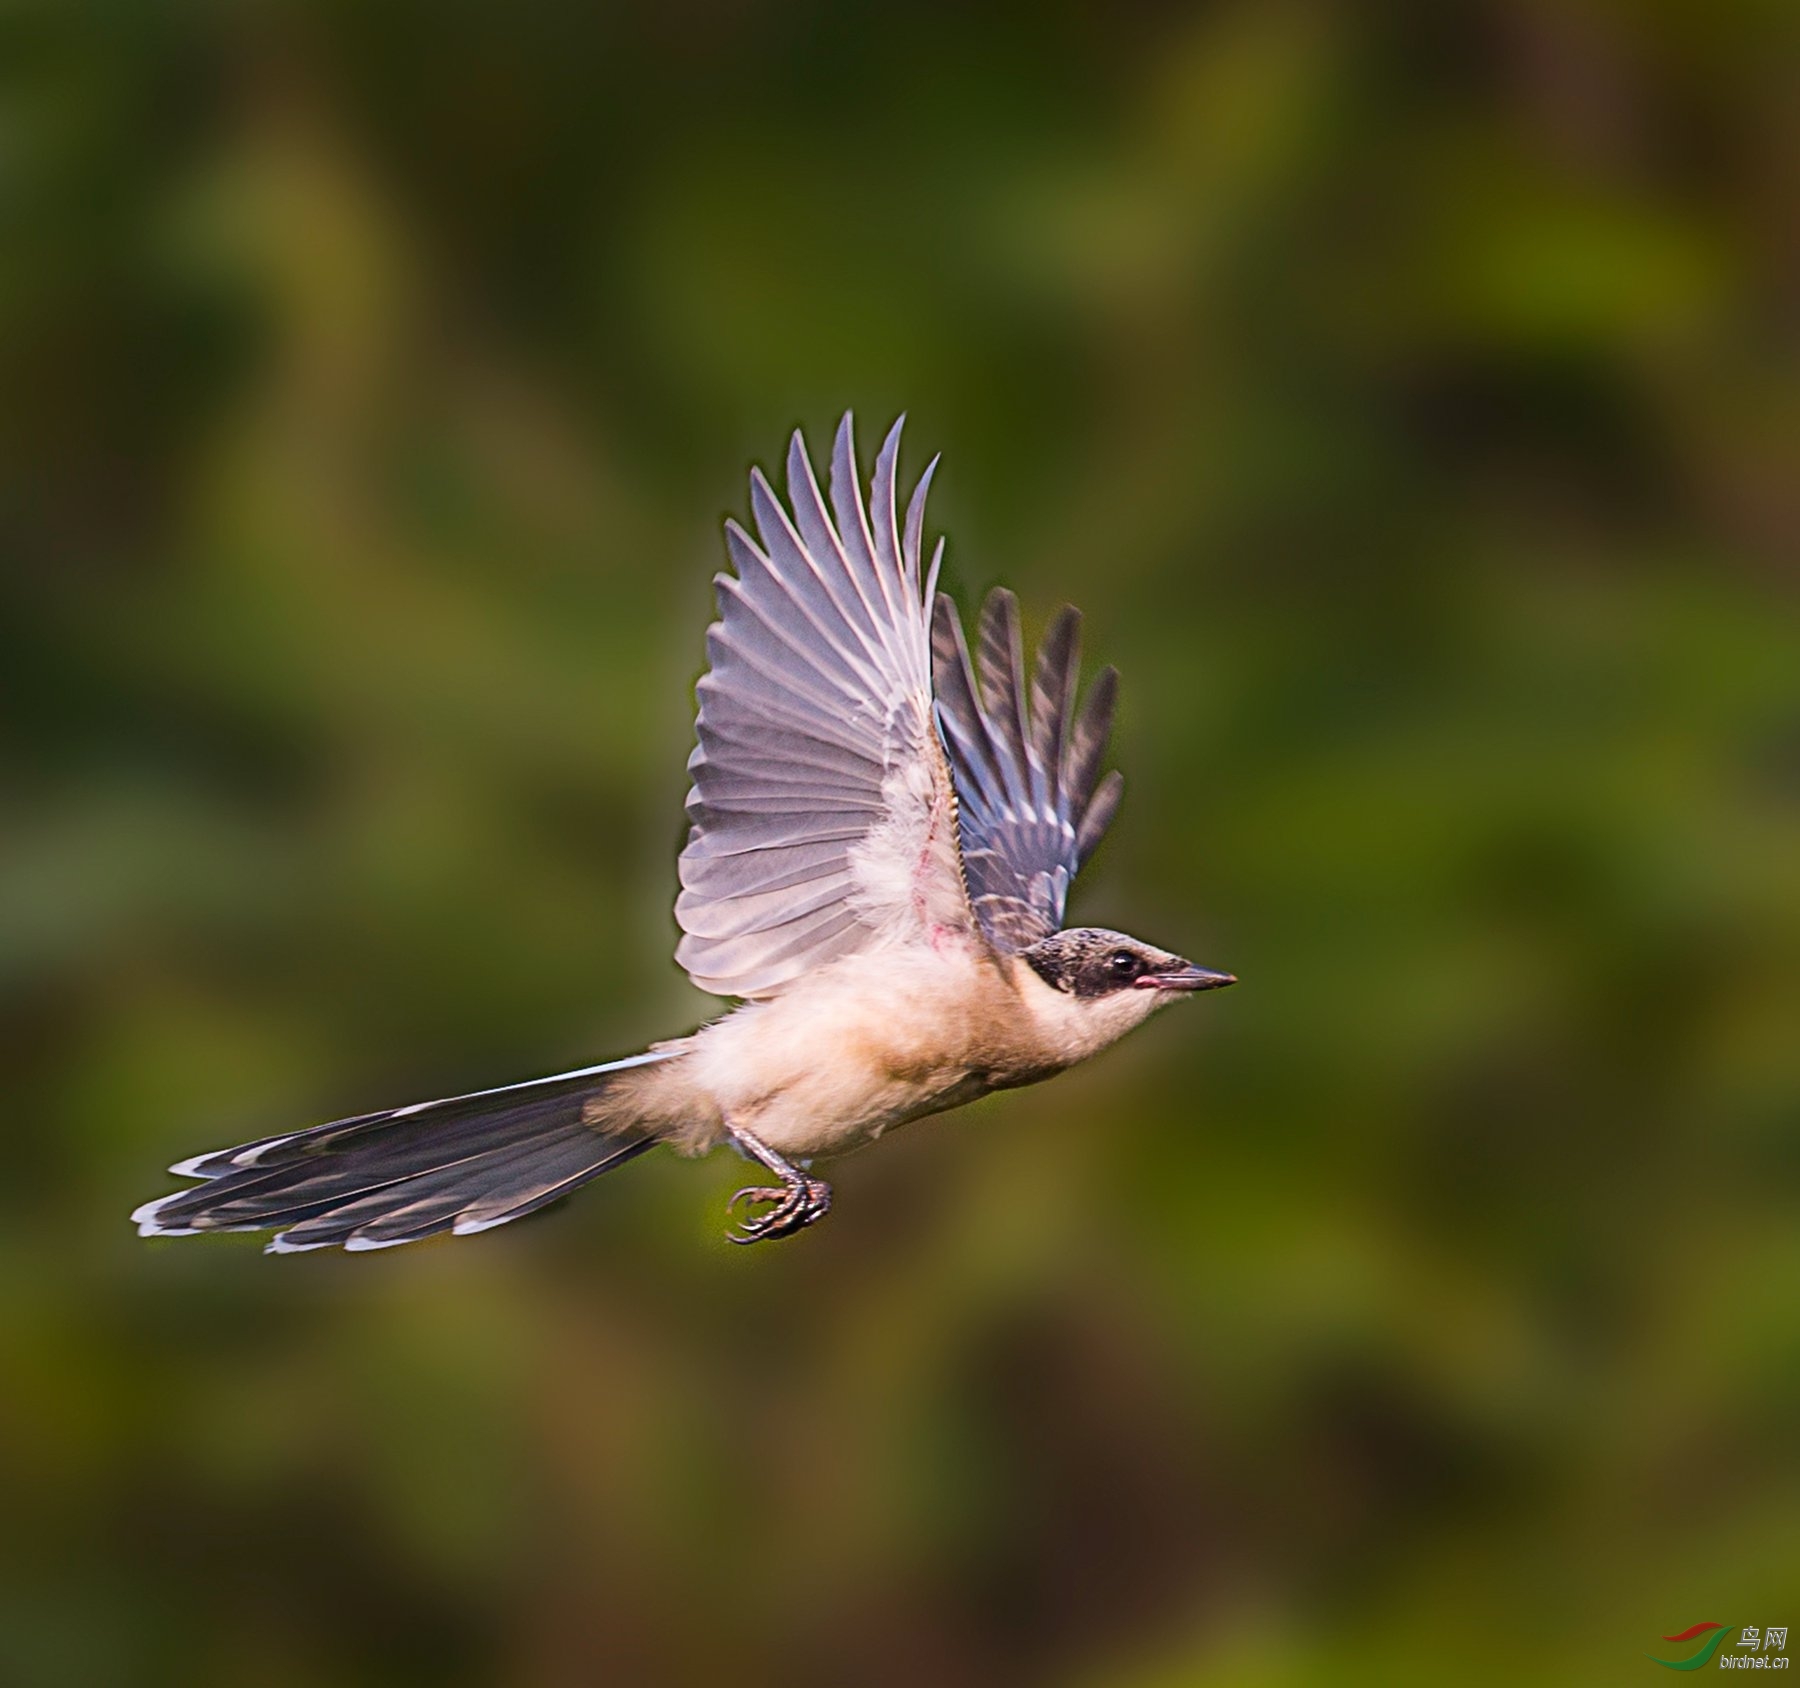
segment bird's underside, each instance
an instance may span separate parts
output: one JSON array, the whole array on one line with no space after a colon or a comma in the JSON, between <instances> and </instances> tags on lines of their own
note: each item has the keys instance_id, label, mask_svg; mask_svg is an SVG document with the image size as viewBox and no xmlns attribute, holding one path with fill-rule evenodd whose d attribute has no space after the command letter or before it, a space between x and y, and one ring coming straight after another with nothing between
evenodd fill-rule
<instances>
[{"instance_id":1,"label":"bird's underside","mask_svg":"<svg viewBox=\"0 0 1800 1688\"><path fill-rule=\"evenodd\" d=\"M809 1167L908 1120L1049 1075L1101 1049L1176 994L1230 981L1120 933L1060 926L1069 886L1118 806L1119 775L1100 776L1116 681L1105 669L1077 707L1078 614L1066 608L1050 626L1027 678L1015 599L998 589L986 599L971 649L952 601L934 591L943 542L921 567L927 468L900 520L896 496L899 423L879 452L865 504L846 416L835 441L826 500L798 434L789 450L785 506L758 471L750 479L756 536L726 524L733 574L717 577L719 617L708 632L680 878L678 960L698 985L742 1005L694 1034L631 1058L500 1089L356 1117L194 1158L172 1170L200 1181L135 1213L145 1235L274 1228L273 1251L381 1248L446 1231L465 1234L521 1218L658 1143L692 1154L729 1142L775 1180L738 1191L733 1241L788 1236L829 1211L831 1190Z\"/></svg>"}]
</instances>

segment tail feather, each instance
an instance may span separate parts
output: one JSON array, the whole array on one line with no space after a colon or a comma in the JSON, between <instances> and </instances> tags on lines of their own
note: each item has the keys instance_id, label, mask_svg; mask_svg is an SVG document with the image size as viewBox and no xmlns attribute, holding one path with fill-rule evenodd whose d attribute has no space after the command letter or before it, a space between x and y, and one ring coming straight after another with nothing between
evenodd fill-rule
<instances>
[{"instance_id":1,"label":"tail feather","mask_svg":"<svg viewBox=\"0 0 1800 1688\"><path fill-rule=\"evenodd\" d=\"M652 1146L655 1138L617 1108L610 1113L601 1101L618 1072L671 1058L672 1051L647 1054L515 1085L353 1117L191 1158L170 1170L202 1182L143 1205L132 1216L143 1236L188 1235L202 1232L279 1229L268 1251L293 1252L336 1245L354 1251L387 1247L447 1231L468 1235L525 1216Z\"/></svg>"},{"instance_id":2,"label":"tail feather","mask_svg":"<svg viewBox=\"0 0 1800 1688\"><path fill-rule=\"evenodd\" d=\"M342 1245L349 1253L390 1247L449 1231L459 1235L473 1234L521 1217L576 1189L600 1173L631 1159L654 1145L649 1137L603 1140L585 1130L585 1140L570 1141L520 1161L501 1152L479 1171L479 1186L466 1165L453 1172L418 1174L349 1203L285 1224L276 1253Z\"/></svg>"}]
</instances>

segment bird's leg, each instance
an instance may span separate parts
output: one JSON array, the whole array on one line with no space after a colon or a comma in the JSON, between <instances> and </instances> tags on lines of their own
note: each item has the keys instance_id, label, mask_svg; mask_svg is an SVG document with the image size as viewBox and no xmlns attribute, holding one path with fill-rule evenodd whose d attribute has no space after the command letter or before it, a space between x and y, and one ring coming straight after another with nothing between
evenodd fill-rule
<instances>
[{"instance_id":1,"label":"bird's leg","mask_svg":"<svg viewBox=\"0 0 1800 1688\"><path fill-rule=\"evenodd\" d=\"M772 1204L760 1213L748 1213L727 1232L728 1241L745 1244L792 1235L824 1217L831 1207L831 1186L809 1176L743 1128L728 1126L728 1136L741 1153L759 1162L782 1181L779 1187L747 1187L736 1192L727 1207L733 1213L740 1204Z\"/></svg>"}]
</instances>

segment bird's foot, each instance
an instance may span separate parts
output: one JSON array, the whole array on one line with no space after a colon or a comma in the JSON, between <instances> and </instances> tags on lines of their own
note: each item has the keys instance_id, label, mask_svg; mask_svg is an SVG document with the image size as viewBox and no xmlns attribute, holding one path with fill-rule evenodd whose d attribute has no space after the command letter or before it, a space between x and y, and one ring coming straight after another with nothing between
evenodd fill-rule
<instances>
[{"instance_id":1,"label":"bird's foot","mask_svg":"<svg viewBox=\"0 0 1800 1688\"><path fill-rule=\"evenodd\" d=\"M823 1181L798 1175L778 1187L747 1187L736 1192L728 1204L728 1212L735 1212L741 1202L750 1207L770 1203L763 1211L747 1213L725 1233L732 1243L747 1244L789 1236L820 1220L831 1210L832 1188Z\"/></svg>"}]
</instances>

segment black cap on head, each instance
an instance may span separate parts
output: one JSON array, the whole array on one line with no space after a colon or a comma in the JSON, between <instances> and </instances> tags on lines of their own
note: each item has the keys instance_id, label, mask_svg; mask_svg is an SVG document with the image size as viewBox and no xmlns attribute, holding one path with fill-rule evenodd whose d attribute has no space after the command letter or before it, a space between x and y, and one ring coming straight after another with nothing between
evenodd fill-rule
<instances>
[{"instance_id":1,"label":"black cap on head","mask_svg":"<svg viewBox=\"0 0 1800 1688\"><path fill-rule=\"evenodd\" d=\"M1023 958L1053 988L1081 998L1097 998L1130 988L1187 991L1215 988L1235 982L1234 976L1197 967L1182 958L1113 930L1081 927L1056 933L1023 951Z\"/></svg>"}]
</instances>

